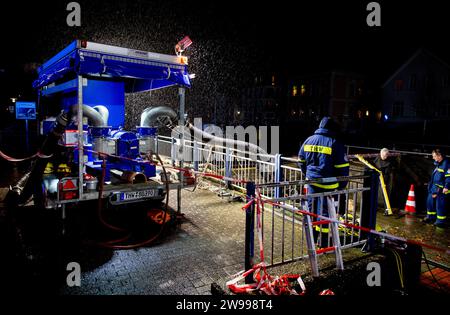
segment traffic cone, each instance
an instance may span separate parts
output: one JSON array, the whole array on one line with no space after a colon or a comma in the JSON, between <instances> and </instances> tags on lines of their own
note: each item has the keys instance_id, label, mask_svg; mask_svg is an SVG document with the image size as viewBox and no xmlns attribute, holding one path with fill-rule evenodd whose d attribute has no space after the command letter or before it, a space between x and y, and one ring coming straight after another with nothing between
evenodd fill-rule
<instances>
[{"instance_id":1,"label":"traffic cone","mask_svg":"<svg viewBox=\"0 0 450 315\"><path fill-rule=\"evenodd\" d=\"M406 214L415 214L416 212L416 206L414 189L414 185L412 183L408 194L407 202L406 200L405 210Z\"/></svg>"}]
</instances>

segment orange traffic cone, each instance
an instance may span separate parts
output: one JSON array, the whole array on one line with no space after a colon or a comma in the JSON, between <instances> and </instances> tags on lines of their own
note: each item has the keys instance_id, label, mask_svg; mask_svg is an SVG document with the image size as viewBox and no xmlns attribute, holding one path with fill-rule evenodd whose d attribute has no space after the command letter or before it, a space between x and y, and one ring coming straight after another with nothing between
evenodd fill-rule
<instances>
[{"instance_id":1,"label":"orange traffic cone","mask_svg":"<svg viewBox=\"0 0 450 315\"><path fill-rule=\"evenodd\" d=\"M414 185L412 184L411 184L406 203L405 208L405 212L408 214L415 214L416 210L416 206L414 189Z\"/></svg>"}]
</instances>

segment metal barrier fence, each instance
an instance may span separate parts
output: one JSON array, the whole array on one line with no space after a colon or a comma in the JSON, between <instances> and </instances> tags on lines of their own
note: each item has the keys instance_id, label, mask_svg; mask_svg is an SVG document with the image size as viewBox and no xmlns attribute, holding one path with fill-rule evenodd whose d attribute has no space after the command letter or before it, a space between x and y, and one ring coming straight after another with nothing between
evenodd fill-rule
<instances>
[{"instance_id":1,"label":"metal barrier fence","mask_svg":"<svg viewBox=\"0 0 450 315\"><path fill-rule=\"evenodd\" d=\"M241 181L254 181L257 185L261 184L284 181L282 180L293 181L302 180L303 176L297 165L298 160L294 158L283 157L279 154L272 155L256 153L217 145L212 146L203 142L188 140L183 140L184 144L182 154L180 150L180 140L174 138L163 136L158 136L158 153L163 156L171 157L172 163L183 161L184 166L191 167L197 171L203 171L217 175L232 178ZM272 198L281 196L295 192L295 187L269 187L261 189L264 197ZM245 194L245 184L241 183L230 183L223 179L223 184L227 184Z\"/></svg>"},{"instance_id":2,"label":"metal barrier fence","mask_svg":"<svg viewBox=\"0 0 450 315\"><path fill-rule=\"evenodd\" d=\"M261 196L265 199L275 201L284 206L273 205L265 207L261 217L263 234L266 246L266 262L268 266L274 266L303 259L308 257L302 221L304 216L295 213L295 209L304 209L304 202L310 197L302 190L310 181L305 181L300 170L297 165L297 159L293 158L283 157L279 154L271 155L254 153L216 145L212 146L203 142L188 140L184 140L184 145L180 146L180 140L170 137L158 136L158 154L170 157L173 164L182 161L183 166L190 167L197 171L201 171L238 180L243 180L251 182L258 187ZM360 224L368 227L375 226L376 210L376 204L377 186L373 186L372 182L378 178L372 175L370 183L364 180L369 177L360 175L346 177L347 185L345 190L336 191L316 195L313 202L330 196L335 199L335 209L340 219L353 224ZM366 242L366 237L361 232L354 229L341 228L342 248L346 248L358 246ZM225 179L220 182L248 194L246 184L239 182L229 182ZM255 238L252 236L251 244L247 244L249 248L253 252ZM247 234L254 235L254 227L251 232L247 226ZM255 258L252 253L252 259L259 259L259 253Z\"/></svg>"},{"instance_id":3,"label":"metal barrier fence","mask_svg":"<svg viewBox=\"0 0 450 315\"><path fill-rule=\"evenodd\" d=\"M266 198L270 205L266 204L261 214L261 226L264 243L265 258L267 266L275 266L308 258L308 254L303 221L303 215L296 213L296 210L306 210L308 198L312 203L312 209L320 199L321 206L326 198L333 198L339 220L356 225L368 227L375 227L377 206L376 201L377 187L376 176L365 175L347 177L347 189L310 195L303 193L303 187L312 181L283 182L276 184L256 185L256 187L270 186L275 188L288 187L295 187L299 194L275 198ZM365 243L368 236L356 229L340 227L339 233L342 249L359 246ZM251 260L260 260L259 253L253 254L255 238L251 237L248 241L252 243L249 247ZM247 233L254 234L254 225L246 225ZM323 230L317 226L318 233L317 238L321 240ZM327 244L322 244L322 247L330 247L330 237ZM318 211L322 212L322 208L318 205Z\"/></svg>"}]
</instances>

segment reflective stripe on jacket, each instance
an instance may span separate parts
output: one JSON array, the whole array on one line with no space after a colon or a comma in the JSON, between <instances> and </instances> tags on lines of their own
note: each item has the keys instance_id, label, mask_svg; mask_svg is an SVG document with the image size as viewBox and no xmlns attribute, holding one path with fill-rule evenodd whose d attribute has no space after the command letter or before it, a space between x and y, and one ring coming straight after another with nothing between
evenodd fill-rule
<instances>
[{"instance_id":1,"label":"reflective stripe on jacket","mask_svg":"<svg viewBox=\"0 0 450 315\"><path fill-rule=\"evenodd\" d=\"M338 141L336 141L334 134L327 129L326 130L326 125L321 122L320 126L311 137L307 138L301 147L299 153L299 165L306 177L309 179L325 178L349 175L349 163L346 154L345 147ZM312 183L314 186L330 190L338 188L342 189L346 187L346 182L338 182L328 181L325 183Z\"/></svg>"},{"instance_id":2,"label":"reflective stripe on jacket","mask_svg":"<svg viewBox=\"0 0 450 315\"><path fill-rule=\"evenodd\" d=\"M432 173L428 188L429 192L434 194L442 192L442 189L445 188L450 189L450 163L447 159L443 159L440 163L435 162L436 167L435 168Z\"/></svg>"}]
</instances>

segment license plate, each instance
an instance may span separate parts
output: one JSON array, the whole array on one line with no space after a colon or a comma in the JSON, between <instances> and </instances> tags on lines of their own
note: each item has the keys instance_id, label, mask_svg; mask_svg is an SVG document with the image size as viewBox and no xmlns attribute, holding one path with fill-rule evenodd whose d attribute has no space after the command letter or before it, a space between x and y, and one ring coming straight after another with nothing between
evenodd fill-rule
<instances>
[{"instance_id":1,"label":"license plate","mask_svg":"<svg viewBox=\"0 0 450 315\"><path fill-rule=\"evenodd\" d=\"M156 196L156 191L155 189L152 189L148 190L144 190L140 191L130 192L121 193L121 197L120 200L123 201L135 200L136 199L148 198Z\"/></svg>"}]
</instances>

